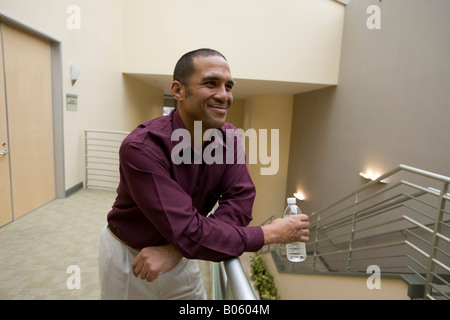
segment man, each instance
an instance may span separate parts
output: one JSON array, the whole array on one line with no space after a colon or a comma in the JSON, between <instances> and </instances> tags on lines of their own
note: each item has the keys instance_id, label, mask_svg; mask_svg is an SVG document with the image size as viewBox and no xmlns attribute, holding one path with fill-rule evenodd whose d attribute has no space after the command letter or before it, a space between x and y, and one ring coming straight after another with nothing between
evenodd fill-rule
<instances>
[{"instance_id":1,"label":"man","mask_svg":"<svg viewBox=\"0 0 450 320\"><path fill-rule=\"evenodd\" d=\"M249 227L255 190L246 165L237 162L238 150L234 147L234 163L220 162L206 164L205 159L198 161L204 149L213 144L226 149L231 144L236 145L237 139L226 134L226 130L237 130L232 125L225 122L228 111L233 101L232 91L234 84L228 64L224 56L218 52L210 49L198 49L182 56L175 67L171 91L177 102L177 109L169 115L145 122L139 126L123 141L120 151L120 181L117 191L118 195L112 209L108 215L108 226L103 230L99 250L99 270L102 299L206 299L200 272L194 259L217 261L239 256L244 252L257 252L264 244L308 241L309 228L308 217L304 215L275 220L270 225ZM211 128L222 132L210 141L203 141L201 146L177 140L173 134L176 130L187 130L193 138L200 123L202 134ZM180 152L187 161L174 161ZM208 215L218 201L218 206L214 213ZM176 147L182 142L186 145L182 148Z\"/></svg>"}]
</instances>

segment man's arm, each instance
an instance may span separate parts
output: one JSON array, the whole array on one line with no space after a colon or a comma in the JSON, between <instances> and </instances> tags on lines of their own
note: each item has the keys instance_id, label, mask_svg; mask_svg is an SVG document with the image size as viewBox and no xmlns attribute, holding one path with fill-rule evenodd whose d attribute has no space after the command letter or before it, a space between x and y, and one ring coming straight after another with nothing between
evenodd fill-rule
<instances>
[{"instance_id":1,"label":"man's arm","mask_svg":"<svg viewBox=\"0 0 450 320\"><path fill-rule=\"evenodd\" d=\"M155 280L158 276L171 270L177 265L182 258L182 254L171 245L157 247L149 247L142 249L133 261L132 265L133 273L136 277L150 281ZM269 224L261 227L264 235L264 245L280 243L282 244L301 241L302 242L307 242L309 233L309 224L307 215L302 214L295 216L291 216L283 219L279 218L273 221Z\"/></svg>"}]
</instances>

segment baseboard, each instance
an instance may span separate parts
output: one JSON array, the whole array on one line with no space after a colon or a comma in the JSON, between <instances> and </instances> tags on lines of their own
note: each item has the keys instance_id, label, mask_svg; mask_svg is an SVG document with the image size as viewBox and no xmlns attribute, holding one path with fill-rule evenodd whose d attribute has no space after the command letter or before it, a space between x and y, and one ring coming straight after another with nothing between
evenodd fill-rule
<instances>
[{"instance_id":1,"label":"baseboard","mask_svg":"<svg viewBox=\"0 0 450 320\"><path fill-rule=\"evenodd\" d=\"M81 182L77 184L70 188L65 191L65 196L66 198L70 196L78 191L83 188L83 182Z\"/></svg>"}]
</instances>

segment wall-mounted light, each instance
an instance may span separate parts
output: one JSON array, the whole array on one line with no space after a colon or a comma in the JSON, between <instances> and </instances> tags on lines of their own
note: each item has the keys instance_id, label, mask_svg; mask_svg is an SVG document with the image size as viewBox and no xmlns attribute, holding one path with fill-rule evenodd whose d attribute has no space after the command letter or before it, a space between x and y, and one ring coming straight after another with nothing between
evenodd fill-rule
<instances>
[{"instance_id":1,"label":"wall-mounted light","mask_svg":"<svg viewBox=\"0 0 450 320\"><path fill-rule=\"evenodd\" d=\"M377 179L377 178L381 176L378 174L376 174L372 171L369 171L365 172L360 172L359 175L365 179L368 180L373 181ZM378 182L381 183L388 183L384 180L382 180Z\"/></svg>"},{"instance_id":2,"label":"wall-mounted light","mask_svg":"<svg viewBox=\"0 0 450 320\"><path fill-rule=\"evenodd\" d=\"M70 67L70 72L72 83L73 86L77 80L79 76L80 70L80 65L76 64L72 64Z\"/></svg>"},{"instance_id":3,"label":"wall-mounted light","mask_svg":"<svg viewBox=\"0 0 450 320\"><path fill-rule=\"evenodd\" d=\"M305 199L305 198L304 194L300 192L297 192L292 195L296 196L294 197L301 201L304 201Z\"/></svg>"}]
</instances>

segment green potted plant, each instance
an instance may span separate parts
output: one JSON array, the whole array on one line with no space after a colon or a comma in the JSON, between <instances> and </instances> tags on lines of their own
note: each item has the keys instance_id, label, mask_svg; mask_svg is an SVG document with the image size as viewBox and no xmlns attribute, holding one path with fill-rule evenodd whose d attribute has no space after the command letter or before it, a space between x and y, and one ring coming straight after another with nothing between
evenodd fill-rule
<instances>
[{"instance_id":1,"label":"green potted plant","mask_svg":"<svg viewBox=\"0 0 450 320\"><path fill-rule=\"evenodd\" d=\"M280 298L278 294L277 289L274 282L273 276L268 272L263 260L261 256L255 255L251 260L251 278L254 282L255 287L256 287L260 295L261 300L279 300Z\"/></svg>"}]
</instances>

